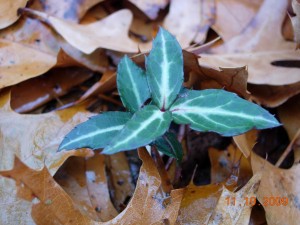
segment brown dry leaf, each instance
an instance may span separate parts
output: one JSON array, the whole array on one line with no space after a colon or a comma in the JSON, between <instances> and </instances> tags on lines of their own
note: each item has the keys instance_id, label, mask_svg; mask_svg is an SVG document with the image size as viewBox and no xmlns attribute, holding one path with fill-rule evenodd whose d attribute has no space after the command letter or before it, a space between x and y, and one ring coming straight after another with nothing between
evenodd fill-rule
<instances>
[{"instance_id":1,"label":"brown dry leaf","mask_svg":"<svg viewBox=\"0 0 300 225\"><path fill-rule=\"evenodd\" d=\"M39 21L28 18L21 18L17 23L10 27L0 31L0 70L0 89L40 75L46 72L55 66L74 66L83 65L91 69L91 70L103 72L107 66L107 57L103 55L103 51L101 48L90 55L83 54L79 51L68 44L58 35L45 25ZM71 57L66 57L66 53L65 55L60 48Z\"/></svg>"},{"instance_id":2,"label":"brown dry leaf","mask_svg":"<svg viewBox=\"0 0 300 225\"><path fill-rule=\"evenodd\" d=\"M298 95L290 99L284 104L279 107L278 108L278 113L280 120L282 123L288 134L290 140L292 140L300 127L300 95Z\"/></svg>"},{"instance_id":3,"label":"brown dry leaf","mask_svg":"<svg viewBox=\"0 0 300 225\"><path fill-rule=\"evenodd\" d=\"M297 44L297 48L299 48L300 46L300 5L299 1L295 0L293 0L292 3L293 10L296 15L296 16L291 18L292 23L294 32L294 40Z\"/></svg>"},{"instance_id":4,"label":"brown dry leaf","mask_svg":"<svg viewBox=\"0 0 300 225\"><path fill-rule=\"evenodd\" d=\"M236 146L231 145L225 150L219 150L214 148L210 148L208 152L211 163L211 182L212 184L224 182L230 178L235 179L238 185L243 185L247 183L252 176L251 166L248 160L242 154Z\"/></svg>"},{"instance_id":5,"label":"brown dry leaf","mask_svg":"<svg viewBox=\"0 0 300 225\"><path fill-rule=\"evenodd\" d=\"M287 85L276 86L266 85L260 85L250 84L248 85L248 89L251 93L251 95L250 99L254 101L259 104L269 107L273 108L279 106L285 102L290 98L299 93L300 93L300 82L295 83Z\"/></svg>"},{"instance_id":6,"label":"brown dry leaf","mask_svg":"<svg viewBox=\"0 0 300 225\"><path fill-rule=\"evenodd\" d=\"M266 217L268 224L276 225L280 225L285 224L294 225L299 224L298 218L300 218L300 208L299 204L300 194L300 164L296 165L289 169L281 169L274 166L267 161L261 158L254 153L251 156L251 161L252 167L254 174L258 173L262 173L262 177L260 186L257 193L257 197L260 202L264 208L266 212ZM287 205L283 204L287 202Z\"/></svg>"},{"instance_id":7,"label":"brown dry leaf","mask_svg":"<svg viewBox=\"0 0 300 225\"><path fill-rule=\"evenodd\" d=\"M57 182L71 198L81 213L87 216L95 221L107 221L114 218L118 214L111 202L107 183L105 170L104 155L102 155L97 151L93 157L87 159L76 157L72 157L67 160L55 175L54 178Z\"/></svg>"},{"instance_id":8,"label":"brown dry leaf","mask_svg":"<svg viewBox=\"0 0 300 225\"><path fill-rule=\"evenodd\" d=\"M84 15L85 15L88 10L97 4L103 1L104 0L79 0L81 1L73 0L66 0L62 1L58 4L56 0L37 0L29 7L35 10L42 11L49 15L63 19L76 22L79 22Z\"/></svg>"},{"instance_id":9,"label":"brown dry leaf","mask_svg":"<svg viewBox=\"0 0 300 225\"><path fill-rule=\"evenodd\" d=\"M249 157L251 154L253 148L256 143L257 138L258 134L258 130L254 129L243 134L236 136L233 137L234 142L243 154L245 158L249 158Z\"/></svg>"},{"instance_id":10,"label":"brown dry leaf","mask_svg":"<svg viewBox=\"0 0 300 225\"><path fill-rule=\"evenodd\" d=\"M12 170L5 171L1 171L0 174L5 177L14 179L19 187L21 187L32 193L32 197L38 197L39 203L32 205L32 213L28 212L28 217L32 216L33 220L37 224L93 224L89 218L80 213L76 206L72 200L54 180L49 172L46 167L39 171L34 170L25 165L17 156L14 161L14 165ZM16 210L15 206L11 209L12 213ZM32 220L30 224L34 224ZM20 223L25 222L21 220ZM27 209L29 212L30 208Z\"/></svg>"},{"instance_id":11,"label":"brown dry leaf","mask_svg":"<svg viewBox=\"0 0 300 225\"><path fill-rule=\"evenodd\" d=\"M229 40L243 31L248 24L253 18L257 12L263 0L241 0L237 1L235 0L216 0L216 20L212 27L222 38L225 42Z\"/></svg>"},{"instance_id":12,"label":"brown dry leaf","mask_svg":"<svg viewBox=\"0 0 300 225\"><path fill-rule=\"evenodd\" d=\"M118 211L122 211L125 207L129 198L133 195L134 189L132 178L127 158L124 152L119 152L119 153L109 156L106 157L107 172L108 172L110 179L111 183L110 184L110 189L113 194L114 198L112 200L114 204Z\"/></svg>"},{"instance_id":13,"label":"brown dry leaf","mask_svg":"<svg viewBox=\"0 0 300 225\"><path fill-rule=\"evenodd\" d=\"M139 177L134 194L131 200L124 211L117 216L117 217L110 221L110 224L161 224L165 223L170 224L174 224L178 215L178 212L182 198L183 193L183 189L179 189L171 191L170 196L166 195L161 189L161 179L158 172L152 159L145 149L139 149L139 155L143 162L140 172Z\"/></svg>"},{"instance_id":14,"label":"brown dry leaf","mask_svg":"<svg viewBox=\"0 0 300 225\"><path fill-rule=\"evenodd\" d=\"M222 192L223 184L213 184L202 186L196 186L191 182L184 190L184 195L180 207L179 214L177 219L176 224L180 225L191 224L207 224L208 221L213 211L217 204L219 198Z\"/></svg>"},{"instance_id":15,"label":"brown dry leaf","mask_svg":"<svg viewBox=\"0 0 300 225\"><path fill-rule=\"evenodd\" d=\"M56 69L49 71L46 75L28 80L14 86L13 85L11 96L11 106L13 110L19 113L29 112L44 104L65 94L72 88L80 84L93 76L93 72L86 69L76 67L74 68L70 68ZM36 88L32 89L32 87L43 87L41 88ZM31 89L31 92L27 91Z\"/></svg>"},{"instance_id":16,"label":"brown dry leaf","mask_svg":"<svg viewBox=\"0 0 300 225\"><path fill-rule=\"evenodd\" d=\"M157 170L152 159L144 148L139 151L140 158L144 161L141 168L139 178L134 195L125 210L112 220L105 223L97 222L93 221L89 218L80 213L73 201L53 179L45 166L40 172L29 168L17 158L13 169L9 171L4 171L0 172L1 176L10 177L17 181L17 184L32 192L39 200L40 202L34 205L32 211L32 216L36 223L41 224L70 224L74 223L79 224L97 224L101 225L116 224L160 224L164 223L171 224L175 223L183 193L183 189L173 190L169 196L160 196L163 194L160 190L161 181Z\"/></svg>"},{"instance_id":17,"label":"brown dry leaf","mask_svg":"<svg viewBox=\"0 0 300 225\"><path fill-rule=\"evenodd\" d=\"M249 69L249 75L248 82L256 84L281 85L290 84L300 81L299 68L275 66L271 63L282 64L281 60L287 60L291 61L295 60L299 60L300 55L299 51L295 51L295 44L284 40L281 33L281 25L285 17L289 0L276 1L278 0L265 0L256 15L247 26L240 35L236 36L218 47L212 49L212 54L202 54L201 56L200 63L207 65L218 67L234 67L247 65ZM287 80L286 74L290 74Z\"/></svg>"},{"instance_id":18,"label":"brown dry leaf","mask_svg":"<svg viewBox=\"0 0 300 225\"><path fill-rule=\"evenodd\" d=\"M256 201L256 194L260 184L261 180L261 174L257 173L249 181L242 189L237 192L231 192L224 187L221 196L218 201L218 203L208 223L210 225L216 225L220 224L221 225L225 224L236 225L248 225L249 223L252 207ZM251 206L251 198L255 200Z\"/></svg>"},{"instance_id":19,"label":"brown dry leaf","mask_svg":"<svg viewBox=\"0 0 300 225\"><path fill-rule=\"evenodd\" d=\"M157 18L159 10L162 9L164 9L167 5L169 1L170 0L128 0L135 5L142 11L151 19L153 20Z\"/></svg>"},{"instance_id":20,"label":"brown dry leaf","mask_svg":"<svg viewBox=\"0 0 300 225\"><path fill-rule=\"evenodd\" d=\"M184 61L184 68L186 73L190 75L189 80L185 84L186 87L193 87L194 89L217 88L225 88L226 90L234 92L242 96L247 99L249 98L249 93L247 90L247 86L248 72L246 67L234 68L222 68L216 69L209 67L203 66L201 63L201 57L198 63L198 57L194 54L190 52L183 51Z\"/></svg>"},{"instance_id":21,"label":"brown dry leaf","mask_svg":"<svg viewBox=\"0 0 300 225\"><path fill-rule=\"evenodd\" d=\"M214 6L213 1L185 0L187 1L176 0L172 0L170 5L170 9L168 15L164 18L163 26L176 37L182 48L188 47L194 39L198 43L202 43L206 37L208 30L214 19L213 10Z\"/></svg>"},{"instance_id":22,"label":"brown dry leaf","mask_svg":"<svg viewBox=\"0 0 300 225\"><path fill-rule=\"evenodd\" d=\"M18 9L26 6L28 0L17 0L11 1L1 0L0 3L0 29L2 29L9 26L18 20L19 16L17 12Z\"/></svg>"},{"instance_id":23,"label":"brown dry leaf","mask_svg":"<svg viewBox=\"0 0 300 225\"><path fill-rule=\"evenodd\" d=\"M0 157L1 159L0 170L7 170L12 168L15 154L26 164L35 169L40 169L46 165L52 174L60 167L67 158L73 155L78 156L89 156L93 155L92 150L84 149L77 151L73 151L57 153L58 145L65 135L77 124L85 120L92 114L87 112L80 106L57 112L52 112L40 115L21 115L12 111L10 107L10 94L6 91L1 93L0 102ZM0 200L2 204L0 217L5 221L29 221L31 203L25 202L17 198L14 190L15 186L14 182L0 177ZM9 215L17 219L4 216Z\"/></svg>"},{"instance_id":24,"label":"brown dry leaf","mask_svg":"<svg viewBox=\"0 0 300 225\"><path fill-rule=\"evenodd\" d=\"M99 21L85 25L82 25L63 20L59 18L53 17L41 12L25 8L23 11L29 15L36 16L40 19L44 21L54 28L64 39L74 47L78 49L84 53L89 54L96 50L98 48L102 48L114 50L122 52L129 52L134 53L138 52L138 45L133 41L129 38L128 33L129 27L131 23L132 19L132 14L129 10L125 9L118 11Z\"/></svg>"}]
</instances>

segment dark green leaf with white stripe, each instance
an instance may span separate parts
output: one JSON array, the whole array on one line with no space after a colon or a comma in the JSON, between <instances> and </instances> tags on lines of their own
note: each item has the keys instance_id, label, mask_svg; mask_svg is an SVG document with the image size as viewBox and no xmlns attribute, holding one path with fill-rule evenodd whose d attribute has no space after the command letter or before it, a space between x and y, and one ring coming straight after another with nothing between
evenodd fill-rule
<instances>
[{"instance_id":1,"label":"dark green leaf with white stripe","mask_svg":"<svg viewBox=\"0 0 300 225\"><path fill-rule=\"evenodd\" d=\"M132 118L126 123L124 127L116 136L111 142L111 144L104 149L102 153L107 154L113 154L121 151L130 150L143 146L147 145L154 141L158 137L162 135L166 132L170 125L172 117L170 112L162 112L155 106L148 105L136 112Z\"/></svg>"},{"instance_id":2,"label":"dark green leaf with white stripe","mask_svg":"<svg viewBox=\"0 0 300 225\"><path fill-rule=\"evenodd\" d=\"M161 109L169 109L169 108L175 99L181 88L183 81L183 63L182 50L179 44L175 38L167 31L161 28L153 42L153 46L148 57L146 59L146 67L148 83L151 91L152 98L156 105Z\"/></svg>"},{"instance_id":3,"label":"dark green leaf with white stripe","mask_svg":"<svg viewBox=\"0 0 300 225\"><path fill-rule=\"evenodd\" d=\"M148 87L146 76L144 71L139 67L127 56L123 57L118 66L117 75L117 84L119 93L124 106L132 112L134 112L138 110L150 96L150 91Z\"/></svg>"},{"instance_id":4,"label":"dark green leaf with white stripe","mask_svg":"<svg viewBox=\"0 0 300 225\"><path fill-rule=\"evenodd\" d=\"M211 131L216 132L224 136L234 136L245 132L253 128L260 129L272 128L281 125L268 111L257 105L240 98L235 94L223 90L215 89L208 89L210 90L196 91L187 91L184 96L181 97L176 100L170 109L172 113L175 122L179 124L189 124L192 129L199 131Z\"/></svg>"},{"instance_id":5,"label":"dark green leaf with white stripe","mask_svg":"<svg viewBox=\"0 0 300 225\"><path fill-rule=\"evenodd\" d=\"M103 148L108 145L115 136L124 126L127 121L131 118L132 114L125 112L105 112L103 113L92 117L87 121L80 124L68 133L60 145L59 151L64 149L69 150L86 147L94 149Z\"/></svg>"},{"instance_id":6,"label":"dark green leaf with white stripe","mask_svg":"<svg viewBox=\"0 0 300 225\"><path fill-rule=\"evenodd\" d=\"M159 151L167 155L176 159L180 162L182 159L183 155L183 151L181 143L179 143L175 134L170 132L166 132L166 134L160 137L154 142L153 143L157 148Z\"/></svg>"}]
</instances>

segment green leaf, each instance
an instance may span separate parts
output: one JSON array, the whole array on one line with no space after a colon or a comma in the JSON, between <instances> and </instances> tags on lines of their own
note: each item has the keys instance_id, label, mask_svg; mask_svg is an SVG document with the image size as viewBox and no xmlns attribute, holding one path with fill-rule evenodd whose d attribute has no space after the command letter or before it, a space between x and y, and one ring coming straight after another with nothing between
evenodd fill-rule
<instances>
[{"instance_id":1,"label":"green leaf","mask_svg":"<svg viewBox=\"0 0 300 225\"><path fill-rule=\"evenodd\" d=\"M101 153L108 154L113 154L121 151L130 150L146 145L147 145L153 141L158 137L164 134L169 127L172 119L171 113L169 111L165 112L160 111L156 106L147 105L143 108L135 113L133 117L126 123L124 127L116 136L111 142L111 144L104 149Z\"/></svg>"},{"instance_id":2,"label":"green leaf","mask_svg":"<svg viewBox=\"0 0 300 225\"><path fill-rule=\"evenodd\" d=\"M118 66L117 75L117 84L119 93L124 106L132 112L134 112L138 110L150 96L150 90L149 90L145 72L139 67L127 56L123 57Z\"/></svg>"},{"instance_id":3,"label":"green leaf","mask_svg":"<svg viewBox=\"0 0 300 225\"><path fill-rule=\"evenodd\" d=\"M181 143L179 143L175 134L170 132L167 132L166 134L160 137L153 142L153 144L157 147L158 151L159 151L169 156L174 158L178 161L181 162L183 155L183 151Z\"/></svg>"},{"instance_id":4,"label":"green leaf","mask_svg":"<svg viewBox=\"0 0 300 225\"><path fill-rule=\"evenodd\" d=\"M94 149L103 148L108 145L115 136L124 126L127 121L132 117L132 113L122 112L106 112L92 117L87 121L78 125L72 130L68 133L62 142L59 147L59 151L64 150L62 149L68 150L86 147Z\"/></svg>"},{"instance_id":5,"label":"green leaf","mask_svg":"<svg viewBox=\"0 0 300 225\"><path fill-rule=\"evenodd\" d=\"M280 125L279 123L269 112L257 105L240 98L235 94L223 90L209 89L210 90L196 91L188 91L181 97L176 100L170 109L172 113L175 122L179 124L190 124L191 128L198 131L211 131L216 132L224 136L234 136L245 132L253 128L262 129L275 127Z\"/></svg>"},{"instance_id":6,"label":"green leaf","mask_svg":"<svg viewBox=\"0 0 300 225\"><path fill-rule=\"evenodd\" d=\"M183 61L182 50L175 37L161 27L159 31L153 42L153 46L148 57L146 59L146 70L148 82L151 92L152 98L155 103L160 109L167 110L175 100L181 88L183 81Z\"/></svg>"}]
</instances>

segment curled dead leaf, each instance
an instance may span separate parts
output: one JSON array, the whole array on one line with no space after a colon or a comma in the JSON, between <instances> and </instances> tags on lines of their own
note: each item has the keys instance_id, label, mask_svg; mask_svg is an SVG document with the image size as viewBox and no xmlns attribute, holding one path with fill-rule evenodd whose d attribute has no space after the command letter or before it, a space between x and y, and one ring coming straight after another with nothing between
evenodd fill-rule
<instances>
[{"instance_id":1,"label":"curled dead leaf","mask_svg":"<svg viewBox=\"0 0 300 225\"><path fill-rule=\"evenodd\" d=\"M26 6L28 0L17 0L13 1L1 1L0 4L0 29L2 29L9 26L18 20L19 16L17 12L18 9Z\"/></svg>"}]
</instances>

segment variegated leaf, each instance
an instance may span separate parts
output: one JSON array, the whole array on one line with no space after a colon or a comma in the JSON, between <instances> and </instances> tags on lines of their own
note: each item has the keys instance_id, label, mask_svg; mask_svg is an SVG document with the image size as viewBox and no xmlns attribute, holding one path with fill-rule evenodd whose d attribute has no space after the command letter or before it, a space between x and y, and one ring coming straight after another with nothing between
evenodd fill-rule
<instances>
[{"instance_id":1,"label":"variegated leaf","mask_svg":"<svg viewBox=\"0 0 300 225\"><path fill-rule=\"evenodd\" d=\"M160 109L167 110L171 105L174 101L180 90L183 82L183 61L182 50L175 37L161 27L159 31L153 42L153 47L149 55L146 59L146 70L148 82L150 89L153 101Z\"/></svg>"},{"instance_id":2,"label":"variegated leaf","mask_svg":"<svg viewBox=\"0 0 300 225\"><path fill-rule=\"evenodd\" d=\"M183 155L183 151L181 143L179 143L175 134L170 132L166 132L166 134L160 137L155 141L153 143L157 148L159 151L171 157L176 158L179 163L182 159Z\"/></svg>"},{"instance_id":3,"label":"variegated leaf","mask_svg":"<svg viewBox=\"0 0 300 225\"><path fill-rule=\"evenodd\" d=\"M253 128L262 129L275 127L281 125L269 112L257 105L240 98L235 94L223 90L215 89L208 89L210 90L196 91L186 91L183 96L178 98L174 103L170 109L172 113L175 122L179 124L189 124L192 129L205 132L210 131L216 132L224 136L234 136L245 132Z\"/></svg>"},{"instance_id":4,"label":"variegated leaf","mask_svg":"<svg viewBox=\"0 0 300 225\"><path fill-rule=\"evenodd\" d=\"M64 149L68 150L86 147L94 149L103 148L108 145L115 135L123 128L125 123L131 118L132 114L125 112L106 112L92 117L87 121L80 124L68 133L60 145L59 150L60 151Z\"/></svg>"},{"instance_id":5,"label":"variegated leaf","mask_svg":"<svg viewBox=\"0 0 300 225\"><path fill-rule=\"evenodd\" d=\"M150 91L148 87L146 76L144 71L139 67L127 56L123 57L118 66L117 75L117 84L121 99L124 106L132 112L139 110L139 109L150 96Z\"/></svg>"},{"instance_id":6,"label":"variegated leaf","mask_svg":"<svg viewBox=\"0 0 300 225\"><path fill-rule=\"evenodd\" d=\"M155 106L149 105L143 108L135 113L133 117L126 123L124 127L115 137L108 146L104 149L102 153L107 154L113 154L121 151L130 150L149 144L157 138L165 133L169 127L172 119L171 113L169 111L163 112Z\"/></svg>"}]
</instances>

